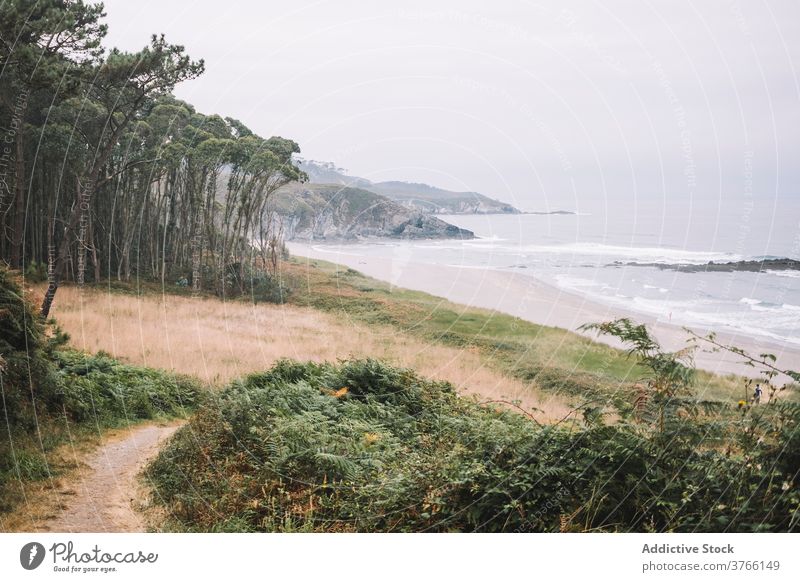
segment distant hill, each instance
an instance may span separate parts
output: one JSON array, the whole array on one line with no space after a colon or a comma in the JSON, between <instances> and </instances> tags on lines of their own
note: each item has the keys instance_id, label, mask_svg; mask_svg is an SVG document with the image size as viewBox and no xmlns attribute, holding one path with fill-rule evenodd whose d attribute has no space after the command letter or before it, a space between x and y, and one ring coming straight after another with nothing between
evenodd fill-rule
<instances>
[{"instance_id":1,"label":"distant hill","mask_svg":"<svg viewBox=\"0 0 800 582\"><path fill-rule=\"evenodd\" d=\"M430 215L401 205L381 195L364 189L336 184L292 183L276 191L272 200L276 212L283 225L285 239L290 240L320 240L353 239L373 237L406 238L453 238L472 239L475 235L470 231L459 228Z\"/></svg>"},{"instance_id":2,"label":"distant hill","mask_svg":"<svg viewBox=\"0 0 800 582\"><path fill-rule=\"evenodd\" d=\"M310 183L321 184L335 184L361 188L380 194L410 209L431 214L519 214L519 210L509 204L493 199L476 192L454 192L425 184L396 181L373 182L365 178L350 176L342 169L329 162L321 162L297 158L296 163L309 177Z\"/></svg>"}]
</instances>

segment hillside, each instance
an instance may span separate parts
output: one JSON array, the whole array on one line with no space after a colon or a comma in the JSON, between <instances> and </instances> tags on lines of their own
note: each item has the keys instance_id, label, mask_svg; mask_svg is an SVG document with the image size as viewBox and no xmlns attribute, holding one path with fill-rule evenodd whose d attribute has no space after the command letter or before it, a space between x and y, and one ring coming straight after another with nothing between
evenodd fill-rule
<instances>
[{"instance_id":1,"label":"hillside","mask_svg":"<svg viewBox=\"0 0 800 582\"><path fill-rule=\"evenodd\" d=\"M296 158L296 165L307 174L311 183L336 184L353 187L363 188L382 195L408 208L421 212L439 214L517 214L521 212L511 205L476 192L456 192L435 187L427 184L396 181L373 182L364 178L346 175L346 171L330 163Z\"/></svg>"},{"instance_id":2,"label":"hillside","mask_svg":"<svg viewBox=\"0 0 800 582\"><path fill-rule=\"evenodd\" d=\"M283 224L285 239L290 240L316 240L349 239L376 237L401 238L475 238L471 231L458 228L435 217L407 208L373 192L359 188L342 186L334 184L309 184L291 183L278 190L273 199L274 208Z\"/></svg>"},{"instance_id":3,"label":"hillside","mask_svg":"<svg viewBox=\"0 0 800 582\"><path fill-rule=\"evenodd\" d=\"M490 198L476 192L455 192L420 183L413 183L398 181L387 181L371 184L370 189L402 204L407 207L427 212L442 214L520 214L519 210L508 204Z\"/></svg>"}]
</instances>

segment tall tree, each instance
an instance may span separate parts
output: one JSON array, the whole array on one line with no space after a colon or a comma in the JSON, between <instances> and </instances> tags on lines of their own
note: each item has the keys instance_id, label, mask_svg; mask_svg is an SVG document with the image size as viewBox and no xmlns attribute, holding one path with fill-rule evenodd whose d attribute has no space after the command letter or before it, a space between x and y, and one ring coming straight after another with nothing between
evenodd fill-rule
<instances>
[{"instance_id":1,"label":"tall tree","mask_svg":"<svg viewBox=\"0 0 800 582\"><path fill-rule=\"evenodd\" d=\"M47 317L65 269L73 236L78 238L77 280L82 283L86 240L86 223L97 187L112 178L102 174L112 152L117 145L123 133L134 120L152 106L156 98L170 92L177 83L197 76L203 72L203 61L193 61L185 54L182 46L167 44L163 36L153 36L150 46L137 53L126 53L114 49L96 69L94 77L87 83L85 98L98 105L85 117L83 108L76 111L76 128L81 127L85 143L91 152L79 174L77 191L78 198L64 228L58 252L50 268L48 286L41 308L41 316Z\"/></svg>"},{"instance_id":2,"label":"tall tree","mask_svg":"<svg viewBox=\"0 0 800 582\"><path fill-rule=\"evenodd\" d=\"M102 52L101 42L108 29L99 21L103 16L103 4L88 4L81 1L51 0L9 0L2 3L0 12L0 102L10 114L4 144L8 158L13 157L13 217L10 224L11 236L10 263L15 267L21 267L23 262L25 220L27 208L27 192L25 142L31 115L38 115L37 111L31 112L29 105L41 98L40 93L51 93L45 97L51 101L66 97L75 90L85 66L97 60ZM8 198L4 214L11 210L11 191L8 186L11 179L2 181L6 188L0 195ZM13 142L13 151L8 145ZM0 202L0 211L5 206Z\"/></svg>"}]
</instances>

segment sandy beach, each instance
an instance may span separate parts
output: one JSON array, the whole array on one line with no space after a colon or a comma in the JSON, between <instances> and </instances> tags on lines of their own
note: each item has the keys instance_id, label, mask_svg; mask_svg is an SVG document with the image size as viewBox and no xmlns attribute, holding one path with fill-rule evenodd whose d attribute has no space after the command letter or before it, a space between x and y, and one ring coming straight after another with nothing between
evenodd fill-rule
<instances>
[{"instance_id":1,"label":"sandy beach","mask_svg":"<svg viewBox=\"0 0 800 582\"><path fill-rule=\"evenodd\" d=\"M320 259L346 266L397 287L421 291L444 298L455 303L492 310L516 316L534 323L568 329L578 332L577 328L585 323L606 321L621 317L628 317L646 324L665 348L675 350L685 347L689 336L683 328L647 315L589 301L577 295L566 292L540 281L529 275L479 268L428 264L395 259L361 256L353 245L353 252L348 252L347 247L331 247L294 242L287 245L292 255L298 258ZM718 341L739 347L752 354L772 353L777 357L777 365L785 369L800 370L800 350L740 334L727 333L698 327L694 331L701 334L717 331ZM755 369L742 363L739 357L727 352L707 353L697 349L694 360L698 368L723 375L732 373L750 376L758 375ZM585 333L589 337L614 345L620 345L612 338L598 337L593 333Z\"/></svg>"}]
</instances>

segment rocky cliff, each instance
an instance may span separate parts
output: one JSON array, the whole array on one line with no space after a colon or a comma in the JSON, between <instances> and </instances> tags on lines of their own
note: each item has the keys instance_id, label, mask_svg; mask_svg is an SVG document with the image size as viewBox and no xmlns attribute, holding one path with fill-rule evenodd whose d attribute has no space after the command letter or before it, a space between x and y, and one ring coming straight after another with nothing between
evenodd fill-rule
<instances>
[{"instance_id":1,"label":"rocky cliff","mask_svg":"<svg viewBox=\"0 0 800 582\"><path fill-rule=\"evenodd\" d=\"M289 240L326 240L372 238L409 238L422 239L451 238L472 239L475 235L470 231L459 228L428 214L408 208L376 193L359 188L343 186L336 184L305 184L293 183L278 190L274 196L273 203L277 219L281 221L285 238Z\"/></svg>"}]
</instances>

